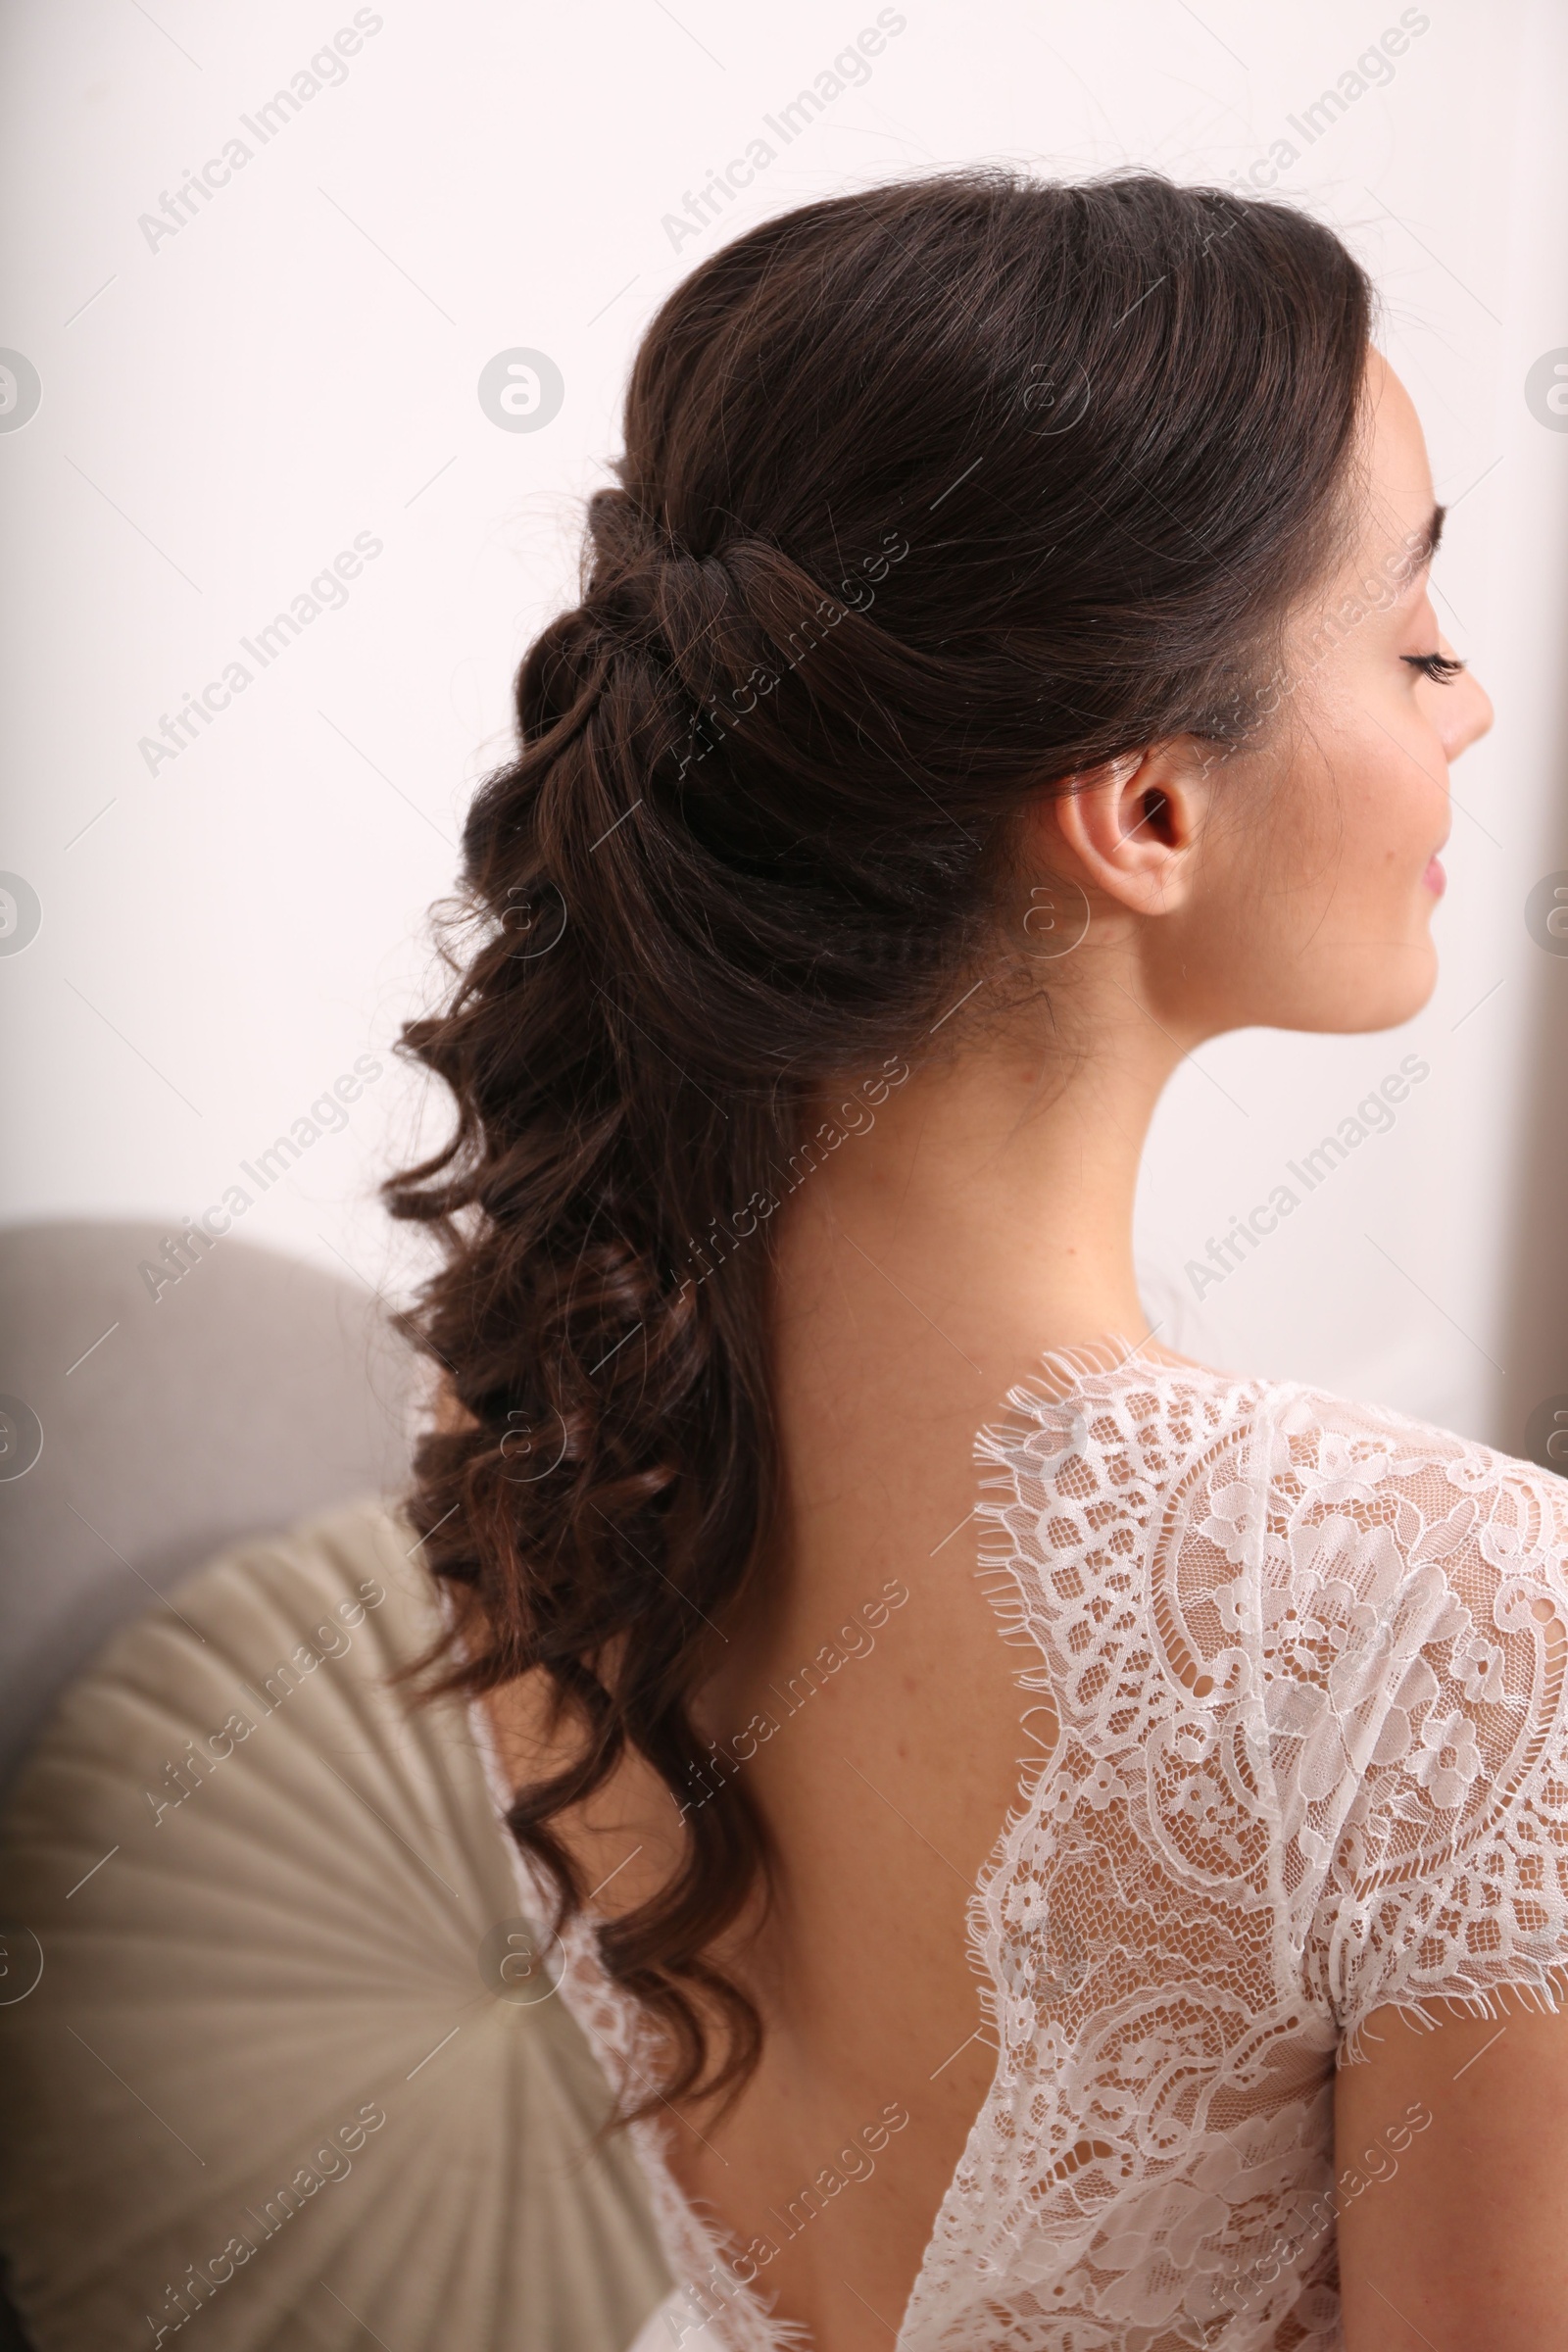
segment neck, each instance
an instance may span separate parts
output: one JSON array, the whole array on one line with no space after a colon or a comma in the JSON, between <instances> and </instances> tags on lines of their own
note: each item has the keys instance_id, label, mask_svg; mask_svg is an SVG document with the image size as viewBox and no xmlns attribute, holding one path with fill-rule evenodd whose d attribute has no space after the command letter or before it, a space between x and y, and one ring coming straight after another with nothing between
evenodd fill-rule
<instances>
[{"instance_id":1,"label":"neck","mask_svg":"<svg viewBox=\"0 0 1568 2352\"><path fill-rule=\"evenodd\" d=\"M843 1345L851 1356L887 1346L956 1350L989 1386L1049 1348L1083 1346L1116 1332L1137 1343L1148 1331L1133 1268L1132 1222L1139 1162L1156 1101L1184 1047L1145 1007L1133 973L1094 985L1093 1046L1064 1053L1042 1020L1033 1037L970 1044L914 1069L875 1111L874 1125L845 1139L815 1169L789 1204L778 1237L781 1307L789 1323L811 1322L817 1345Z\"/></svg>"}]
</instances>

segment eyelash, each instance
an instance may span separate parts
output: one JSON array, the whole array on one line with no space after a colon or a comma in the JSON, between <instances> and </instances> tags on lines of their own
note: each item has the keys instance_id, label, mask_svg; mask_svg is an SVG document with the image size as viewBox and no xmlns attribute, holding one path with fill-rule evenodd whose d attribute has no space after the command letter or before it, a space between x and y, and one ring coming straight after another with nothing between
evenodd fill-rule
<instances>
[{"instance_id":1,"label":"eyelash","mask_svg":"<svg viewBox=\"0 0 1568 2352\"><path fill-rule=\"evenodd\" d=\"M1465 667L1464 661L1435 653L1400 657L1403 662L1420 671L1433 682L1443 684L1450 683Z\"/></svg>"}]
</instances>

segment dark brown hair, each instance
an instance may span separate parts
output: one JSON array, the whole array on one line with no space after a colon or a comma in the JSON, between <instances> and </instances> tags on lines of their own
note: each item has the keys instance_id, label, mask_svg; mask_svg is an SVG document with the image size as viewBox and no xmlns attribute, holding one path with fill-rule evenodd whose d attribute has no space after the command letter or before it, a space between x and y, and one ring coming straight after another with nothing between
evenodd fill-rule
<instances>
[{"instance_id":1,"label":"dark brown hair","mask_svg":"<svg viewBox=\"0 0 1568 2352\"><path fill-rule=\"evenodd\" d=\"M805 206L740 236L677 286L646 332L630 381L616 486L592 496L582 597L532 644L516 676L517 756L478 791L464 837L468 932L447 1009L407 1027L405 1048L451 1088L457 1126L445 1148L386 1186L393 1214L434 1226L444 1258L410 1324L471 1418L422 1440L412 1507L428 1561L461 1601L434 1666L443 1688L476 1693L541 1668L577 1747L570 1768L515 1791L510 1827L571 1916L587 1891L554 1824L636 1750L682 1803L706 1756L687 1707L713 1665L712 1631L743 1608L779 1485L768 1378L768 1219L809 1167L822 1088L902 1064L989 952L1012 821L1026 800L1117 754L1187 733L1228 750L1257 735L1286 612L1322 574L1342 524L1371 323L1368 281L1332 233L1287 207L1139 173L1069 186L966 171ZM657 1896L599 1931L603 1961L670 2034L669 2096L736 2089L755 2066L761 2029L753 2004L707 1954L768 1880L764 1829L742 1777L686 1814L683 1866Z\"/></svg>"}]
</instances>

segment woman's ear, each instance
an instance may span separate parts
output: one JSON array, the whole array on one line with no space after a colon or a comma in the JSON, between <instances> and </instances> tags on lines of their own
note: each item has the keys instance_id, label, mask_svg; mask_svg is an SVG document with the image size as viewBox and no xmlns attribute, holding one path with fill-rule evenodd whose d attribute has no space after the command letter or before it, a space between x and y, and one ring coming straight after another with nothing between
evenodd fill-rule
<instances>
[{"instance_id":1,"label":"woman's ear","mask_svg":"<svg viewBox=\"0 0 1568 2352\"><path fill-rule=\"evenodd\" d=\"M1064 850L1076 879L1138 914L1173 913L1187 903L1194 880L1197 852L1211 806L1210 772L1215 756L1188 736L1121 757L1069 778L1039 809L1041 825L1052 829L1040 846L1050 863L1061 864Z\"/></svg>"}]
</instances>

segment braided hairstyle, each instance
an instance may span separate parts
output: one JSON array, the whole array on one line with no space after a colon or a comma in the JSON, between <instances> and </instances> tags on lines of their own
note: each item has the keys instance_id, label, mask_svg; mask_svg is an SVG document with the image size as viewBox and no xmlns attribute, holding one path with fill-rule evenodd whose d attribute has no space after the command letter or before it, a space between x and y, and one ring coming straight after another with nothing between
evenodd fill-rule
<instances>
[{"instance_id":1,"label":"braided hairstyle","mask_svg":"<svg viewBox=\"0 0 1568 2352\"><path fill-rule=\"evenodd\" d=\"M517 755L478 790L463 841L468 937L445 1009L407 1026L403 1049L447 1083L457 1111L446 1146L386 1185L391 1213L434 1227L442 1262L406 1322L465 1410L422 1438L411 1507L428 1561L457 1602L426 1687L476 1694L536 1672L573 1744L567 1765L515 1790L509 1826L568 1919L587 1891L557 1825L634 1752L681 1798L707 1755L688 1709L713 1666L715 1632L745 1609L780 1487L768 1376L770 1220L832 1139L834 1088L896 1081L990 956L1019 810L1113 756L1185 733L1232 749L1267 722L1285 619L1343 543L1371 317L1367 278L1334 234L1289 207L1133 173L1071 186L972 170L887 185L773 218L709 258L667 299L644 337L629 384L617 483L591 498L582 600L536 638L516 676ZM680 1865L655 1895L597 1932L605 1965L665 2030L669 2098L737 2092L760 2050L760 2015L710 1951L770 1879L766 1830L741 1775L683 1818Z\"/></svg>"}]
</instances>

